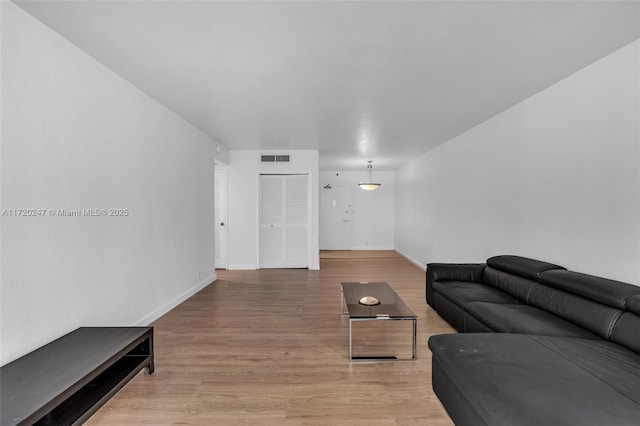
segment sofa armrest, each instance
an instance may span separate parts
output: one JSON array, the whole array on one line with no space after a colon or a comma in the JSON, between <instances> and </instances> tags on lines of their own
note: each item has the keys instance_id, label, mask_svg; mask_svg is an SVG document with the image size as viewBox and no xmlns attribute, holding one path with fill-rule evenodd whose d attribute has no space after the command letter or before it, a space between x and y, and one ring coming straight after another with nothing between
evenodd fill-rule
<instances>
[{"instance_id":1,"label":"sofa armrest","mask_svg":"<svg viewBox=\"0 0 640 426\"><path fill-rule=\"evenodd\" d=\"M450 280L465 281L480 282L482 279L482 275L486 264L482 263L476 264L463 264L441 263L430 263L427 265L426 276L426 300L429 305L432 305L433 287L433 282L439 280Z\"/></svg>"}]
</instances>

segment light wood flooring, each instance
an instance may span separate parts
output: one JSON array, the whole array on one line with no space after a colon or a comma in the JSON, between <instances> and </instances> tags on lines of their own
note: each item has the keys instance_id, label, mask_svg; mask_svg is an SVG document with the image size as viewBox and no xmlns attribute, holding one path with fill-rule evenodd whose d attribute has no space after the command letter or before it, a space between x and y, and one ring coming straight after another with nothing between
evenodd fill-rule
<instances>
[{"instance_id":1,"label":"light wood flooring","mask_svg":"<svg viewBox=\"0 0 640 426\"><path fill-rule=\"evenodd\" d=\"M431 334L454 332L424 301L424 271L394 252L321 252L321 271L295 270L217 271L218 280L155 322L155 373L149 376L140 373L90 419L88 425L168 424L189 425L452 425L451 421L431 389L431 355L426 342ZM353 363L348 362L348 318L340 315L340 284L344 281L387 281L418 316L417 361ZM408 333L402 339L411 339Z\"/></svg>"}]
</instances>

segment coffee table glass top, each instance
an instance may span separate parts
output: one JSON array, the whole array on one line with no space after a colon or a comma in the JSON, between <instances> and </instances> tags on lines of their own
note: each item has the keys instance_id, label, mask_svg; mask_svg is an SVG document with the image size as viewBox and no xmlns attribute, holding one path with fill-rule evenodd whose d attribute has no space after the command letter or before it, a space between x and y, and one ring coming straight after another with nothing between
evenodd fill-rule
<instances>
[{"instance_id":1,"label":"coffee table glass top","mask_svg":"<svg viewBox=\"0 0 640 426\"><path fill-rule=\"evenodd\" d=\"M404 302L386 282L369 282L365 283L355 282L341 282L344 299L346 303L348 313L350 318L378 318L388 316L388 318L416 318L416 316ZM366 306L359 303L360 299L367 296L373 296L379 300L380 304L373 306Z\"/></svg>"}]
</instances>

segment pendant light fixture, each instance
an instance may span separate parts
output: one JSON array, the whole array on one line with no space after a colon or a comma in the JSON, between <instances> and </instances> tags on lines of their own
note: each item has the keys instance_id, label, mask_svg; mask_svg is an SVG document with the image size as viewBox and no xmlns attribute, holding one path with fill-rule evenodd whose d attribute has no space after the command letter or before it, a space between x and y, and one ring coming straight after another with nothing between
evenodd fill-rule
<instances>
[{"instance_id":1,"label":"pendant light fixture","mask_svg":"<svg viewBox=\"0 0 640 426\"><path fill-rule=\"evenodd\" d=\"M367 178L363 181L361 181L358 185L361 189L366 190L374 190L378 188L381 184L376 182L372 172L372 165L373 161L369 160L367 166L367 173L368 171Z\"/></svg>"}]
</instances>

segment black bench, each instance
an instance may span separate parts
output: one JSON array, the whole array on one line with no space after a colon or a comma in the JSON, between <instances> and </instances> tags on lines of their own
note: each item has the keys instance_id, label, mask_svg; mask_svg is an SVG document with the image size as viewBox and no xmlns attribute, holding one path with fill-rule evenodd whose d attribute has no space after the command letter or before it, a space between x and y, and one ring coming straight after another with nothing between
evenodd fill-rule
<instances>
[{"instance_id":1,"label":"black bench","mask_svg":"<svg viewBox=\"0 0 640 426\"><path fill-rule=\"evenodd\" d=\"M78 329L0 368L0 422L1 426L18 425L69 425L82 424L144 367L149 375L154 372L153 327L87 327Z\"/></svg>"}]
</instances>

